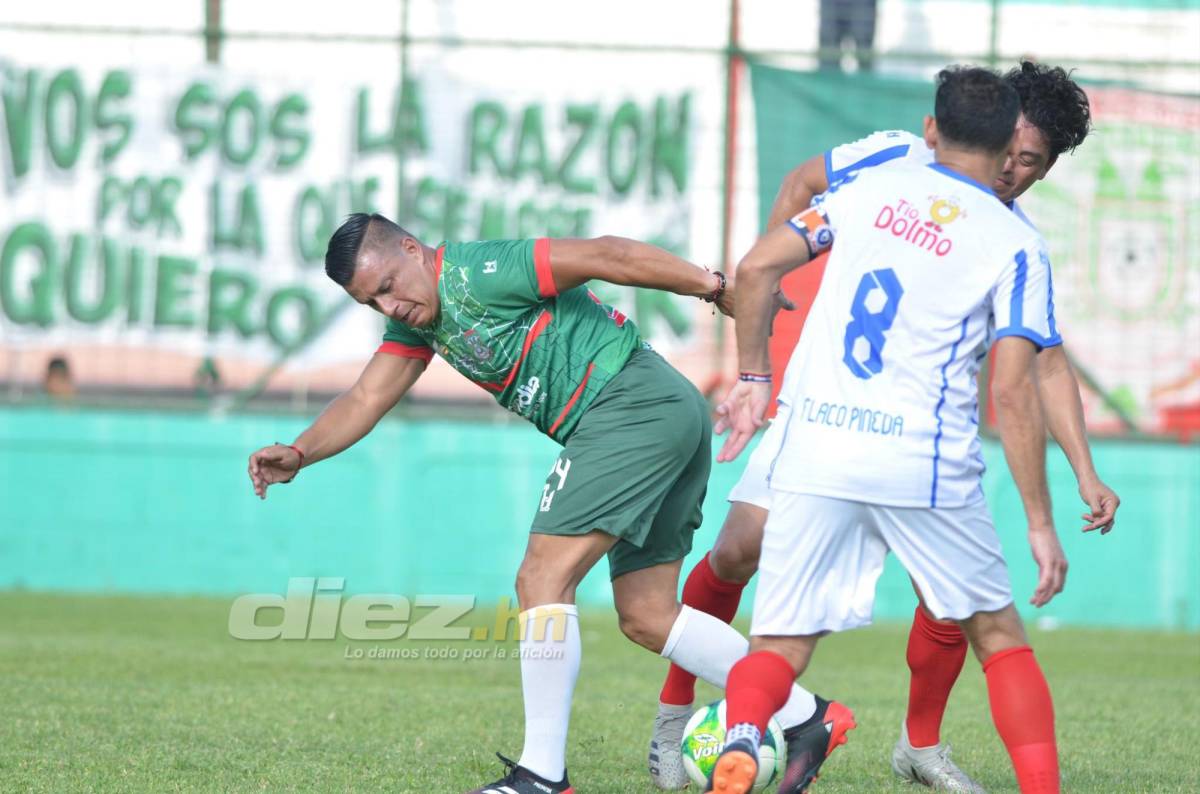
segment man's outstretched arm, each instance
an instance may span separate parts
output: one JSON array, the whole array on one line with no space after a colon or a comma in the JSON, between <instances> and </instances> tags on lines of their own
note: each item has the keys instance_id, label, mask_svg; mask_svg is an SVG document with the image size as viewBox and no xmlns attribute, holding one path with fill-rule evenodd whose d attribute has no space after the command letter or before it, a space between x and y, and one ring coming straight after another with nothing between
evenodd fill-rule
<instances>
[{"instance_id":1,"label":"man's outstretched arm","mask_svg":"<svg viewBox=\"0 0 1200 794\"><path fill-rule=\"evenodd\" d=\"M562 292L595 279L615 284L661 290L699 298L710 296L716 293L721 284L720 277L669 252L649 244L621 237L607 236L593 239L550 239L550 267L556 290ZM733 310L732 278L727 278L727 289L716 303L723 313L732 316Z\"/></svg>"},{"instance_id":2,"label":"man's outstretched arm","mask_svg":"<svg viewBox=\"0 0 1200 794\"><path fill-rule=\"evenodd\" d=\"M267 488L272 484L290 481L301 467L338 454L365 436L414 384L426 367L425 359L403 357L377 352L368 363L354 385L337 397L295 441L292 446L276 444L262 448L250 456L248 472L256 494L265 500Z\"/></svg>"},{"instance_id":3,"label":"man's outstretched arm","mask_svg":"<svg viewBox=\"0 0 1200 794\"><path fill-rule=\"evenodd\" d=\"M1120 501L1118 496L1101 481L1095 469L1088 441L1078 382L1062 344L1044 349L1037 355L1035 368L1039 392L1048 430L1065 453L1076 476L1080 495L1091 511L1083 516L1086 523L1084 532L1100 528L1103 535L1111 530Z\"/></svg>"}]
</instances>

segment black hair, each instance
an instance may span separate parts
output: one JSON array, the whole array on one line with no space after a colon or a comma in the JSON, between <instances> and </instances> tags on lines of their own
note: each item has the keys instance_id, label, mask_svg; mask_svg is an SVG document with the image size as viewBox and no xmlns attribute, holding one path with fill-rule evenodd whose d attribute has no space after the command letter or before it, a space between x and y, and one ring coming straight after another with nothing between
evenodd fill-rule
<instances>
[{"instance_id":1,"label":"black hair","mask_svg":"<svg viewBox=\"0 0 1200 794\"><path fill-rule=\"evenodd\" d=\"M1061 153L1072 151L1084 141L1091 129L1090 105L1086 93L1071 77L1070 73L1059 67L1052 67L1027 61L1022 62L1003 76L1004 81L1018 92L1022 112L1026 119L1040 130L1048 143L1052 163Z\"/></svg>"},{"instance_id":2,"label":"black hair","mask_svg":"<svg viewBox=\"0 0 1200 794\"><path fill-rule=\"evenodd\" d=\"M997 153L1006 149L1013 136L1013 132L1020 109L1018 92L993 71L979 67L951 67L938 72L935 102L935 116L939 135L949 143L969 149Z\"/></svg>"},{"instance_id":3,"label":"black hair","mask_svg":"<svg viewBox=\"0 0 1200 794\"><path fill-rule=\"evenodd\" d=\"M325 257L325 269L328 276L336 283L344 287L349 284L354 275L359 254L365 242L372 247L388 237L402 239L412 236L407 231L379 213L352 213L330 238Z\"/></svg>"},{"instance_id":4,"label":"black hair","mask_svg":"<svg viewBox=\"0 0 1200 794\"><path fill-rule=\"evenodd\" d=\"M48 363L47 368L47 374L57 372L69 375L70 369L68 361L64 356L59 355L51 358Z\"/></svg>"}]
</instances>

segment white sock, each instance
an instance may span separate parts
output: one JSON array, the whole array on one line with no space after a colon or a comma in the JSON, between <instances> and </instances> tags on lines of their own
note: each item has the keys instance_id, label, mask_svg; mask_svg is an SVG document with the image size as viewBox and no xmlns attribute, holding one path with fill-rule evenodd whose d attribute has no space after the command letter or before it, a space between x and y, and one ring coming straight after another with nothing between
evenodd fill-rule
<instances>
[{"instance_id":1,"label":"white sock","mask_svg":"<svg viewBox=\"0 0 1200 794\"><path fill-rule=\"evenodd\" d=\"M671 630L661 655L705 681L721 689L725 689L728 675L733 665L748 653L749 643L737 630L714 616L684 605ZM794 683L788 701L776 716L784 728L792 727L810 718L816 711L815 697L809 692Z\"/></svg>"},{"instance_id":2,"label":"white sock","mask_svg":"<svg viewBox=\"0 0 1200 794\"><path fill-rule=\"evenodd\" d=\"M784 730L797 726L811 718L816 712L817 705L814 695L794 682L789 697L781 709L774 715Z\"/></svg>"},{"instance_id":3,"label":"white sock","mask_svg":"<svg viewBox=\"0 0 1200 794\"><path fill-rule=\"evenodd\" d=\"M577 609L574 604L551 604L534 608L521 613L519 617L521 632L520 649L525 721L525 739L519 765L552 782L561 781L565 773L565 754L572 697L580 666L581 646Z\"/></svg>"}]
</instances>

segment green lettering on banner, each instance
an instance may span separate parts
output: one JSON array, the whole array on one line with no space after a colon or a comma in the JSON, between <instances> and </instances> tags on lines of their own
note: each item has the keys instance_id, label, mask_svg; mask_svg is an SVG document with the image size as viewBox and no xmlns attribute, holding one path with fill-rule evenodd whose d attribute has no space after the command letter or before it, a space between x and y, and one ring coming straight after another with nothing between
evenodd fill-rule
<instances>
[{"instance_id":1,"label":"green lettering on banner","mask_svg":"<svg viewBox=\"0 0 1200 794\"><path fill-rule=\"evenodd\" d=\"M507 125L507 116L504 108L499 102L485 101L476 104L472 110L470 119L469 168L471 174L480 173L489 161L493 172L500 176L507 178L511 176L511 170L501 162L498 150L499 140Z\"/></svg>"},{"instance_id":2,"label":"green lettering on banner","mask_svg":"<svg viewBox=\"0 0 1200 794\"><path fill-rule=\"evenodd\" d=\"M307 263L319 262L323 257L328 238L332 233L333 209L327 205L319 189L310 185L302 191L295 204L292 227L294 231L296 246L302 260Z\"/></svg>"},{"instance_id":3,"label":"green lettering on banner","mask_svg":"<svg viewBox=\"0 0 1200 794\"><path fill-rule=\"evenodd\" d=\"M29 222L18 225L11 231L0 252L0 307L12 322L19 324L29 324L47 327L54 323L54 310L55 274L57 263L57 251L55 243L48 228L40 222ZM18 294L16 279L16 263L18 256L23 253L38 255L39 271L28 281L29 293L25 298Z\"/></svg>"},{"instance_id":4,"label":"green lettering on banner","mask_svg":"<svg viewBox=\"0 0 1200 794\"><path fill-rule=\"evenodd\" d=\"M566 116L568 126L578 130L576 137L569 142L558 170L557 179L566 191L577 193L593 194L597 192L595 178L581 176L575 173L575 167L581 153L590 146L598 130L597 122L601 111L596 103L587 105L567 105Z\"/></svg>"},{"instance_id":5,"label":"green lettering on banner","mask_svg":"<svg viewBox=\"0 0 1200 794\"><path fill-rule=\"evenodd\" d=\"M396 107L394 127L395 144L397 152L410 149L423 154L429 148L425 126L423 105L418 82L406 77L402 80L400 92Z\"/></svg>"},{"instance_id":6,"label":"green lettering on banner","mask_svg":"<svg viewBox=\"0 0 1200 794\"><path fill-rule=\"evenodd\" d=\"M302 95L293 93L286 96L276 108L273 114L270 127L272 136L276 141L279 149L275 161L275 167L281 169L290 168L303 160L311 143L311 134L305 123L309 107L307 99Z\"/></svg>"},{"instance_id":7,"label":"green lettering on banner","mask_svg":"<svg viewBox=\"0 0 1200 794\"><path fill-rule=\"evenodd\" d=\"M118 131L115 137L108 140L102 146L100 158L103 164L109 164L122 152L131 138L134 124L133 116L119 105L132 94L132 78L130 72L123 70L115 70L107 73L102 83L96 102L94 116L96 127L102 134L111 129Z\"/></svg>"},{"instance_id":8,"label":"green lettering on banner","mask_svg":"<svg viewBox=\"0 0 1200 794\"><path fill-rule=\"evenodd\" d=\"M529 105L523 112L514 151L511 175L514 180L519 180L530 172L537 174L543 184L551 182L554 174L547 157L542 107L538 105Z\"/></svg>"},{"instance_id":9,"label":"green lettering on banner","mask_svg":"<svg viewBox=\"0 0 1200 794\"><path fill-rule=\"evenodd\" d=\"M156 232L160 237L169 230L177 237L182 234L182 226L176 213L176 203L184 186L178 177L153 178L139 175L131 184L111 175L105 177L101 184L97 206L96 222L101 225L123 205L125 209L125 220L132 229L139 230L148 225L156 225Z\"/></svg>"},{"instance_id":10,"label":"green lettering on banner","mask_svg":"<svg viewBox=\"0 0 1200 794\"><path fill-rule=\"evenodd\" d=\"M373 213L378 211L377 193L379 188L379 178L369 177L358 182L347 180L337 182L325 189L312 185L307 186L298 197L293 209L292 226L297 253L305 263L320 262L323 258L328 240L333 233L336 222L341 215L357 212Z\"/></svg>"},{"instance_id":11,"label":"green lettering on banner","mask_svg":"<svg viewBox=\"0 0 1200 794\"><path fill-rule=\"evenodd\" d=\"M67 313L77 321L91 324L100 323L109 317L117 307L121 297L122 280L119 267L117 243L111 239L102 238L100 264L93 273L88 273L88 263L95 264L96 258L86 256L94 246L84 234L71 234L70 252L66 266L64 289ZM96 282L97 276L102 284L93 290L97 295L89 302L87 298L87 281Z\"/></svg>"},{"instance_id":12,"label":"green lettering on banner","mask_svg":"<svg viewBox=\"0 0 1200 794\"><path fill-rule=\"evenodd\" d=\"M250 305L258 286L256 279L248 273L215 268L211 272L209 280L209 306L207 328L209 335L217 335L227 327L232 326L243 339L254 335L256 328L250 317Z\"/></svg>"},{"instance_id":13,"label":"green lettering on banner","mask_svg":"<svg viewBox=\"0 0 1200 794\"><path fill-rule=\"evenodd\" d=\"M141 320L144 297L145 271L146 252L142 248L135 246L130 248L128 252L127 287L126 291L127 311L126 321L130 324L136 324Z\"/></svg>"},{"instance_id":14,"label":"green lettering on banner","mask_svg":"<svg viewBox=\"0 0 1200 794\"><path fill-rule=\"evenodd\" d=\"M220 182L214 182L211 191L210 209L212 234L210 244L211 250L231 249L241 251L252 251L260 257L263 253L264 246L260 207L256 186L252 183L244 185L239 193L236 211L236 220L227 226L224 222L225 214L222 198L223 194Z\"/></svg>"},{"instance_id":15,"label":"green lettering on banner","mask_svg":"<svg viewBox=\"0 0 1200 794\"><path fill-rule=\"evenodd\" d=\"M303 287L289 287L275 292L270 299L267 308L266 328L271 340L282 349L290 349L306 339L315 329L318 318L319 305L316 299L309 290ZM292 310L302 312L296 323L297 329L293 335L289 336L283 324L290 303L294 306Z\"/></svg>"},{"instance_id":16,"label":"green lettering on banner","mask_svg":"<svg viewBox=\"0 0 1200 794\"><path fill-rule=\"evenodd\" d=\"M415 222L414 226L417 235L423 239L445 239L440 234L440 207L441 185L431 177L423 177L418 184L411 203L410 214Z\"/></svg>"},{"instance_id":17,"label":"green lettering on banner","mask_svg":"<svg viewBox=\"0 0 1200 794\"><path fill-rule=\"evenodd\" d=\"M355 137L356 153L363 154L384 151L401 152L410 149L420 152L428 151L428 143L424 114L419 84L410 79L404 79L393 97L393 112L389 129L381 133L374 133L369 130L371 92L367 87L360 88L356 100L356 132Z\"/></svg>"},{"instance_id":18,"label":"green lettering on banner","mask_svg":"<svg viewBox=\"0 0 1200 794\"><path fill-rule=\"evenodd\" d=\"M204 152L212 143L216 135L216 121L215 92L212 86L205 82L194 82L180 98L174 117L175 125L183 140L186 158L191 161Z\"/></svg>"},{"instance_id":19,"label":"green lettering on banner","mask_svg":"<svg viewBox=\"0 0 1200 794\"><path fill-rule=\"evenodd\" d=\"M155 311L154 324L158 327L192 327L195 323L195 317L186 303L194 293L192 283L197 270L197 261L183 257L160 255L157 259L157 274L155 294Z\"/></svg>"},{"instance_id":20,"label":"green lettering on banner","mask_svg":"<svg viewBox=\"0 0 1200 794\"><path fill-rule=\"evenodd\" d=\"M82 148L87 120L87 102L79 73L73 68L61 72L52 80L47 90L44 110L46 141L53 162L62 170L70 170L77 162Z\"/></svg>"},{"instance_id":21,"label":"green lettering on banner","mask_svg":"<svg viewBox=\"0 0 1200 794\"><path fill-rule=\"evenodd\" d=\"M235 95L226 107L221 128L222 155L227 162L234 165L243 166L249 163L254 157L260 146L262 134L262 105L256 94L250 89L244 89Z\"/></svg>"},{"instance_id":22,"label":"green lettering on banner","mask_svg":"<svg viewBox=\"0 0 1200 794\"><path fill-rule=\"evenodd\" d=\"M640 170L642 146L641 142L642 128L642 115L638 107L631 100L621 104L610 120L607 133L606 162L606 172L609 183L615 192L622 196L628 193L635 181Z\"/></svg>"},{"instance_id":23,"label":"green lettering on banner","mask_svg":"<svg viewBox=\"0 0 1200 794\"><path fill-rule=\"evenodd\" d=\"M464 190L456 186L448 186L444 193L444 197L440 239L451 240L463 239L466 221L465 214L469 201L469 196Z\"/></svg>"},{"instance_id":24,"label":"green lettering on banner","mask_svg":"<svg viewBox=\"0 0 1200 794\"><path fill-rule=\"evenodd\" d=\"M33 123L36 112L36 104L39 86L39 72L33 69L25 71L23 82L19 77L20 72L10 69L6 71L2 99L4 106L10 164L13 177L19 180L27 173L31 165L33 133Z\"/></svg>"},{"instance_id":25,"label":"green lettering on banner","mask_svg":"<svg viewBox=\"0 0 1200 794\"><path fill-rule=\"evenodd\" d=\"M363 86L359 91L356 98L356 118L355 149L357 154L366 154L391 149L393 137L391 130L381 134L374 134L368 129L370 116L370 90Z\"/></svg>"},{"instance_id":26,"label":"green lettering on banner","mask_svg":"<svg viewBox=\"0 0 1200 794\"><path fill-rule=\"evenodd\" d=\"M655 101L653 142L651 152L651 196L658 197L664 192L660 185L660 177L663 173L671 179L677 193L686 193L688 174L688 136L690 123L691 92L686 92L679 98L673 121L666 97L660 97Z\"/></svg>"},{"instance_id":27,"label":"green lettering on banner","mask_svg":"<svg viewBox=\"0 0 1200 794\"><path fill-rule=\"evenodd\" d=\"M182 180L172 175L161 179L154 194L152 217L157 221L157 233L161 238L169 226L173 235L177 237L182 235L182 225L176 213L176 203L183 190Z\"/></svg>"}]
</instances>

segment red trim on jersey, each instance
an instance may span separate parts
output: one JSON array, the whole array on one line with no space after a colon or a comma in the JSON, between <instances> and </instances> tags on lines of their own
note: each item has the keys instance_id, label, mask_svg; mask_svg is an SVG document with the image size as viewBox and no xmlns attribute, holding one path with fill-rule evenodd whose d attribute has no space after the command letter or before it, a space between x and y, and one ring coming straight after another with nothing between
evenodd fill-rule
<instances>
[{"instance_id":1,"label":"red trim on jersey","mask_svg":"<svg viewBox=\"0 0 1200 794\"><path fill-rule=\"evenodd\" d=\"M549 429L548 434L552 436L562 423L581 395L594 367L594 363L590 363L581 382L566 405L553 424Z\"/></svg>"},{"instance_id":2,"label":"red trim on jersey","mask_svg":"<svg viewBox=\"0 0 1200 794\"><path fill-rule=\"evenodd\" d=\"M435 258L435 285L440 281L443 265L445 247L444 245L436 249Z\"/></svg>"},{"instance_id":3,"label":"red trim on jersey","mask_svg":"<svg viewBox=\"0 0 1200 794\"><path fill-rule=\"evenodd\" d=\"M511 384L515 378L534 341L545 329L553 319L550 311L544 311L538 318L527 334L523 344L521 355L510 371L502 384L483 382L476 382L484 389L493 392L501 392Z\"/></svg>"},{"instance_id":4,"label":"red trim on jersey","mask_svg":"<svg viewBox=\"0 0 1200 794\"><path fill-rule=\"evenodd\" d=\"M621 312L615 308L606 308L606 314L609 318L614 321L617 327L622 327L628 318ZM587 293L591 300L602 308L606 307L601 300L594 292L589 289Z\"/></svg>"},{"instance_id":5,"label":"red trim on jersey","mask_svg":"<svg viewBox=\"0 0 1200 794\"><path fill-rule=\"evenodd\" d=\"M559 295L553 279L550 263L550 238L538 238L534 244L533 256L539 296L543 298L550 298Z\"/></svg>"},{"instance_id":6,"label":"red trim on jersey","mask_svg":"<svg viewBox=\"0 0 1200 794\"><path fill-rule=\"evenodd\" d=\"M426 346L412 346L393 341L384 341L376 352L400 357L420 359L426 363L430 362L434 354L432 349Z\"/></svg>"}]
</instances>

